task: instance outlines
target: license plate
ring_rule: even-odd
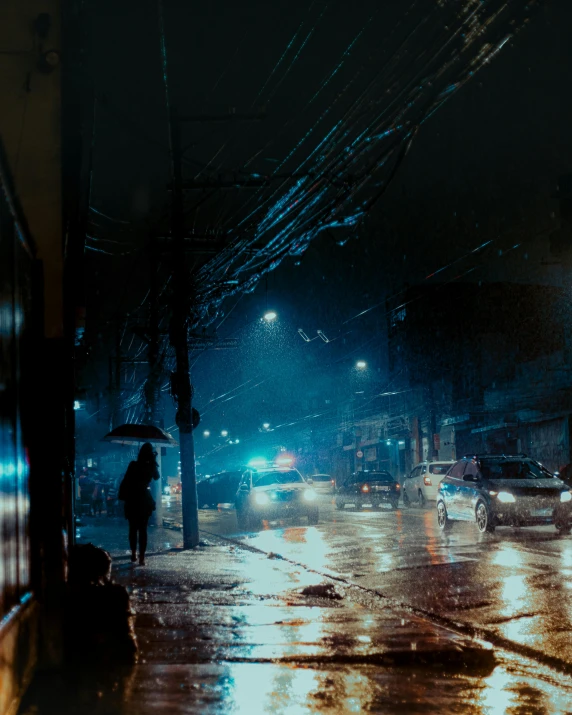
[[[391,488],[387,486],[384,486],[380,487],[376,487],[376,490],[379,491],[389,491],[390,489]]]
[[[547,516],[551,516],[552,514],[552,509],[548,508],[547,509],[543,509],[531,510],[531,516],[542,517]]]

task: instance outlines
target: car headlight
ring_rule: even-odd
[[[303,498],[307,501],[313,501],[315,500],[317,496],[316,492],[312,489],[306,489],[303,494]]]
[[[513,503],[515,502],[515,498],[513,494],[512,494],[508,492],[502,491],[498,493],[497,497],[500,502],[505,503]]]
[[[569,491],[563,491],[565,492],[561,492],[560,501],[563,502],[568,502],[572,500],[572,493]]]
[[[257,505],[262,506],[267,505],[269,502],[269,498],[267,494],[263,492],[260,492],[255,494],[254,500]]]

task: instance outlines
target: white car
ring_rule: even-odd
[[[408,506],[412,503],[417,503],[423,507],[427,501],[436,501],[439,484],[454,463],[453,461],[439,460],[433,461],[426,461],[417,465],[403,482],[402,495],[404,506]]]
[[[324,474],[315,474],[313,475],[309,475],[308,479],[312,480],[314,490],[321,495],[333,495],[334,491],[334,481],[330,475]]]

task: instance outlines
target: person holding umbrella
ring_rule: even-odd
[[[149,519],[156,506],[149,488],[152,481],[160,478],[157,460],[157,452],[149,441],[142,445],[136,461],[131,461],[119,488],[118,499],[125,502],[125,516],[129,523],[129,542],[131,550],[131,561],[135,562],[137,558],[137,546],[139,542],[139,562],[141,566],[145,565],[145,555],[147,544],[147,528]]]

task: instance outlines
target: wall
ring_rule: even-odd
[[[0,714],[14,712],[31,676],[41,641],[46,663],[56,663],[59,656],[63,578],[62,500],[63,448],[66,433],[64,368],[62,202],[61,198],[60,45],[60,0],[2,0],[0,7],[0,138],[6,153],[3,159],[4,195],[10,198],[0,209],[0,254],[2,318],[0,328],[0,458],[1,462],[0,513],[4,562],[0,603]],[[23,235],[30,249],[26,250]]]
[[[58,65],[50,73],[38,70],[38,64],[45,50],[60,49],[60,0],[2,0],[0,6],[0,131],[18,195],[37,249],[37,258],[42,261],[45,285],[45,333],[47,337],[63,337],[63,270],[61,204],[61,157],[60,144],[61,69]],[[34,22],[41,12],[50,14],[50,28],[43,40],[34,29]]]

